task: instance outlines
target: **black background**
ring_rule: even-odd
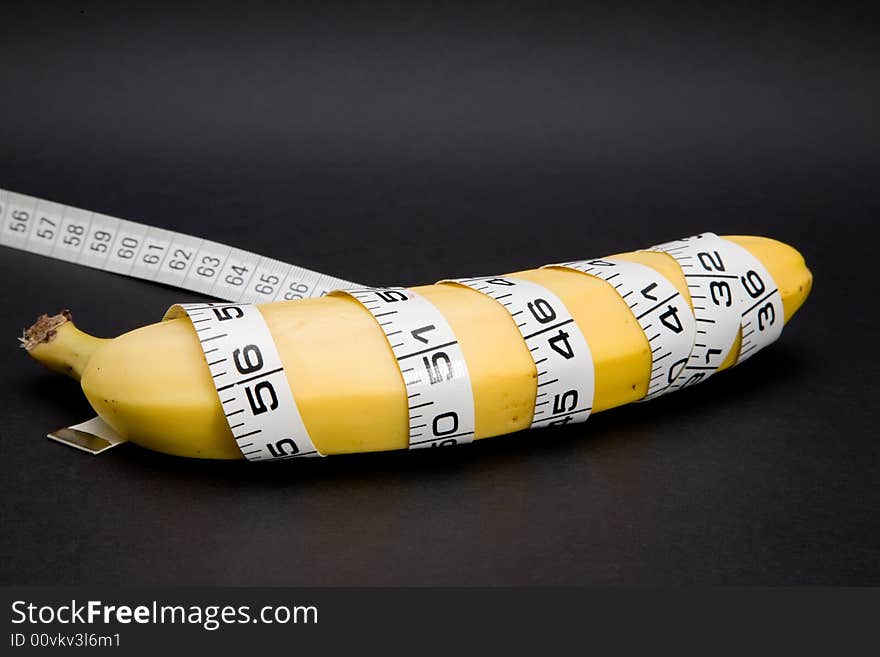
[[[586,424],[504,437],[449,451],[366,455],[263,466],[176,459],[126,445],[94,458],[46,441],[45,432],[92,416],[76,384],[41,369],[16,348],[15,336],[40,313],[71,307],[84,330],[109,336],[158,320],[170,303],[194,298],[192,294],[3,248],[2,253],[3,421],[0,427],[0,584],[494,585],[509,584],[880,584],[880,472],[875,432],[878,173],[880,166],[878,80],[880,56],[869,16],[862,10],[711,9],[705,6],[550,9],[545,3],[416,9],[407,4],[324,4],[288,9],[216,5],[170,10],[78,4],[4,6],[0,13],[0,187],[206,237],[364,283],[416,285],[449,276],[503,272],[556,261],[629,250],[703,230],[773,236],[800,248],[815,276],[814,294],[778,343],[744,366],[678,395],[597,415]]]

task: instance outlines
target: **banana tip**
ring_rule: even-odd
[[[59,313],[51,316],[46,314],[40,315],[34,323],[28,328],[24,330],[22,336],[18,338],[22,347],[29,352],[38,345],[51,342],[55,337],[59,327],[68,322],[72,321],[72,313],[68,310],[63,310]]]

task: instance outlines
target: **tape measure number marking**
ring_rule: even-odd
[[[595,383],[594,364],[588,343],[563,302],[550,290],[533,282],[513,277],[498,276],[447,280],[440,282],[461,284],[491,297],[505,308],[515,323],[529,350],[537,371],[537,386],[532,428],[561,425],[573,422],[584,422],[589,416],[593,405]]]
[[[198,337],[231,432],[241,452],[248,460],[257,461],[320,456],[304,425],[288,382],[282,363],[267,325],[257,307],[249,304],[183,304],[172,307],[166,314],[166,319],[189,316]]]
[[[745,249],[738,245],[730,243],[733,251],[738,253],[744,272],[739,278],[743,294],[741,317],[742,341],[736,364],[741,363],[777,339],[781,334],[784,323],[784,308],[781,295],[769,272],[760,261]]]
[[[475,427],[473,395],[469,374],[462,351],[451,328],[439,310],[425,298],[406,288],[363,288],[344,292],[360,302],[374,317],[387,338],[398,364],[407,391],[409,422],[409,448],[413,449],[469,443],[473,440]]]
[[[355,287],[353,283],[212,241],[6,191],[0,189],[0,244],[107,271],[158,282],[236,302],[257,303],[321,296],[333,289]]]
[[[691,297],[697,328],[694,348],[681,374],[668,391],[676,390],[705,380],[712,376],[726,359],[744,322],[744,314],[761,312],[761,330],[749,335],[749,353],[743,354],[742,348],[737,363],[746,358],[760,346],[766,346],[780,334],[782,321],[774,322],[778,310],[772,304],[775,287],[769,274],[760,262],[746,250],[712,233],[705,233],[652,247],[648,250],[663,252],[676,259],[685,277]],[[768,288],[772,290],[764,301],[771,302],[772,311],[764,310],[760,303],[746,304],[745,299],[756,295],[763,298]],[[782,298],[776,293],[780,312]],[[773,327],[768,315],[773,312]],[[743,333],[752,328],[751,324]]]

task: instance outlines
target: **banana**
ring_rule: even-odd
[[[192,323],[184,317],[142,327],[113,339],[98,339],[77,329],[67,312],[51,317],[44,316],[25,333],[24,345],[30,355],[48,367],[78,379],[88,400],[99,416],[124,438],[146,448],[180,456],[219,459],[242,459],[227,423]],[[301,415],[316,448],[324,455],[400,449],[408,446],[408,413],[406,390],[388,341],[375,320],[361,304],[344,294],[320,298],[265,304],[259,307],[273,337]],[[521,337],[504,308],[493,299],[459,285],[441,284],[412,288],[440,310],[457,336],[470,374],[475,411],[475,440],[529,428],[536,399],[536,367]],[[641,399],[647,392],[651,367],[649,342],[630,309],[607,281],[576,271],[544,267],[510,274],[540,284],[555,293],[565,304],[589,344],[595,367],[594,413]],[[724,236],[760,260],[777,282],[787,323],[808,297],[813,278],[798,250],[773,239],[749,236]],[[654,268],[690,300],[684,275],[677,261],[665,253],[640,251],[614,256]],[[720,369],[725,369],[736,363],[740,342],[740,335]]]

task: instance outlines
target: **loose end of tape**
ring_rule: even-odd
[[[47,434],[47,438],[54,441],[93,455],[97,455],[127,441],[119,435],[98,416],[85,422],[68,427],[62,428]]]

